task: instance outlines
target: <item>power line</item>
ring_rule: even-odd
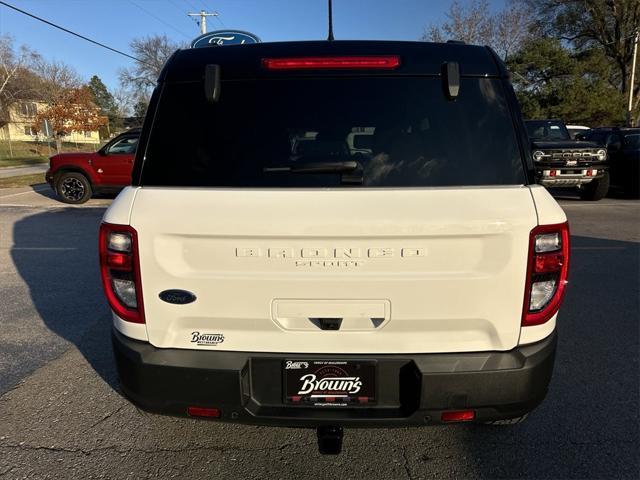
[[[5,2],[5,1],[0,0],[0,4],[39,21],[84,40],[101,47],[146,65],[151,65],[144,61],[131,55],[99,42],[61,26],[42,18],[28,12]]]
[[[191,39],[188,35],[176,28],[172,25],[141,6],[132,0],[129,0],[130,3],[135,6],[148,15],[168,27],[172,29],[181,35],[188,39]]]

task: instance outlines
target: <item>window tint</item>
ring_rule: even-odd
[[[126,137],[112,144],[108,150],[108,154],[135,154],[136,148],[138,141],[138,137]]]
[[[533,139],[556,140],[568,140],[571,138],[567,129],[563,123],[555,121],[544,121],[530,120],[525,122],[527,130],[528,136]]]
[[[293,187],[368,186],[373,187],[482,185],[526,183],[512,121],[500,81],[486,78],[463,78],[459,98],[455,101],[446,101],[439,78],[425,77],[322,78],[228,81],[222,83],[220,100],[214,104],[206,102],[202,82],[166,84],[161,95],[142,170],[141,184],[172,186]],[[309,166],[327,163],[352,165],[354,170],[337,172],[324,170],[309,172]]]
[[[625,136],[625,142],[626,146],[632,149],[639,149],[640,147],[640,134],[631,134]]]

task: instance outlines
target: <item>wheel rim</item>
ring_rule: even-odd
[[[81,199],[84,195],[86,190],[84,184],[78,179],[74,177],[70,177],[63,180],[61,186],[61,194],[66,198],[73,201],[77,201]]]

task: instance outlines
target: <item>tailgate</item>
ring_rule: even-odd
[[[264,352],[335,353],[414,353],[507,350],[516,346],[519,337],[530,229],[536,225],[536,213],[528,187],[480,187],[476,188],[389,189],[282,189],[140,188],[132,209],[131,225],[138,231],[146,325],[150,342],[157,347],[188,348]],[[180,289],[194,293],[196,301],[185,305],[167,303],[159,298],[160,291]]]

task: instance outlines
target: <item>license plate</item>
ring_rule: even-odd
[[[286,403],[304,406],[334,406],[338,407],[365,406],[375,404],[376,400],[376,361],[341,361],[309,360],[285,360],[283,364],[284,380],[284,394]]]
[[[569,160],[566,162],[566,166],[576,166],[577,164],[577,160]]]

